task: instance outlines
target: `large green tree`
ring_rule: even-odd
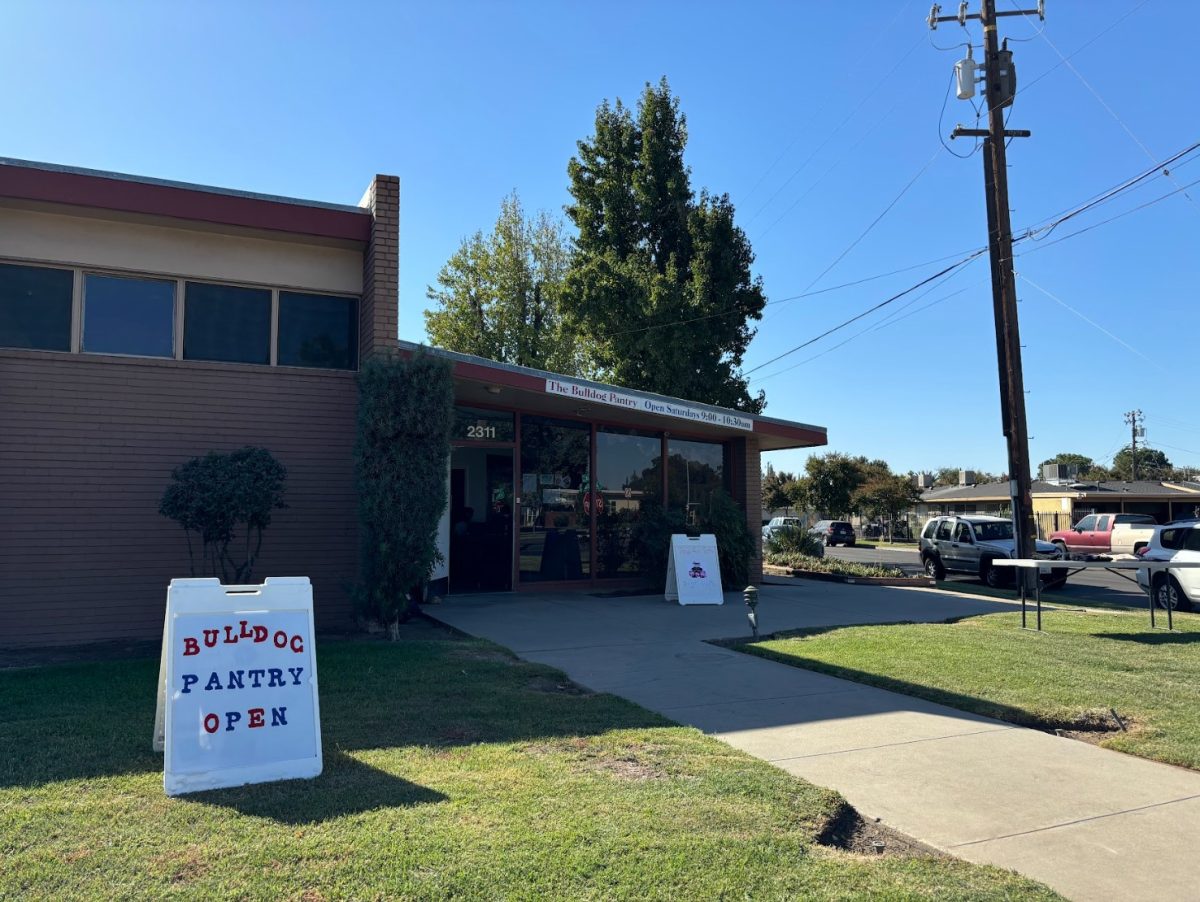
[[[595,134],[580,143],[568,167],[572,200],[566,212],[578,231],[561,306],[572,330],[585,342],[603,377],[617,384],[757,412],[766,405],[763,392],[752,396],[741,370],[743,355],[755,332],[749,321],[760,319],[765,300],[760,280],[750,273],[754,258],[748,239],[734,221],[734,207],[727,196],[693,191],[684,157],[687,135],[686,120],[665,79],[645,88],[635,112],[621,103],[602,103],[595,114]]]
[[[830,452],[825,454],[811,456],[805,463],[805,475],[797,480],[790,492],[798,507],[806,507],[818,514],[826,514],[832,517],[848,516],[854,509],[854,494],[867,480],[867,475],[879,462],[869,462],[863,457],[854,457],[838,452]]]
[[[869,479],[852,494],[852,501],[856,508],[874,518],[887,519],[889,531],[894,530],[895,521],[920,501],[920,492],[911,476],[877,474]]]
[[[1163,451],[1144,447],[1136,448],[1136,454],[1131,446],[1126,446],[1113,457],[1112,472],[1116,479],[1130,481],[1134,479],[1136,461],[1136,478],[1140,480],[1162,480],[1170,477],[1173,469],[1170,461]]]
[[[427,287],[426,296],[437,306],[425,312],[426,329],[433,345],[494,360],[575,375],[587,373],[581,345],[565,329],[559,308],[571,250],[562,223],[543,212],[528,218],[515,192],[502,201],[500,213],[491,233],[478,232],[466,239],[439,272],[436,286]]]
[[[775,470],[769,462],[762,480],[762,502],[764,514],[769,511],[781,509],[788,513],[794,502],[789,492],[790,485],[795,482],[795,474],[788,472]]]

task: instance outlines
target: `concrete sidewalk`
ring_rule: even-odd
[[[839,790],[862,814],[965,859],[1016,869],[1075,899],[1200,899],[1200,868],[1190,841],[1200,834],[1200,774],[999,722],[916,699],[720,648],[704,640],[748,635],[741,596],[729,593],[722,607],[680,607],[656,597],[606,598],[577,594],[463,596],[426,611],[450,626],[506,646],[525,659],[555,666],[590,689],[614,693],[710,734],[812,782]],[[1005,603],[928,591],[803,582],[762,588],[759,612],[763,631],[877,622],[928,621],[1013,609]]]

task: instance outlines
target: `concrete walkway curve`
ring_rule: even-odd
[[[717,647],[704,640],[745,636],[749,632],[740,595],[729,593],[723,606],[678,606],[651,596],[604,598],[577,593],[465,595],[425,610],[448,625],[506,646],[525,659],[558,667],[588,689],[613,693],[715,736],[806,780],[840,791],[862,814],[964,859],[1010,868],[1042,881],[1072,899],[1180,900],[1200,898],[1200,870],[1191,841],[1200,834],[1200,774],[1004,723],[917,699]],[[797,581],[796,585],[762,587],[759,614],[763,631],[877,622],[926,621],[1012,609],[1004,602],[935,592]]]

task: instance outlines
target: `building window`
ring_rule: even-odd
[[[598,563],[598,575],[602,578],[641,576],[638,550],[634,538],[637,525],[648,509],[662,506],[662,436],[606,427],[596,432],[596,485],[592,497],[596,512]]]
[[[120,354],[154,357],[174,357],[175,286],[173,282],[88,274],[84,278],[82,350],[86,352]]]
[[[521,424],[520,549],[520,580],[524,582],[590,579],[591,515],[593,499],[590,483],[591,434],[589,425],[523,415]]]
[[[358,303],[352,298],[281,291],[279,299],[278,351],[276,360],[279,365],[343,369],[353,369],[357,366]]]
[[[204,283],[188,282],[186,286],[185,305],[184,355],[185,359],[258,364],[269,364],[271,333],[271,294],[269,290]]]
[[[73,274],[71,270],[0,264],[0,347],[63,351],[71,351],[71,337]]]
[[[697,523],[713,492],[724,487],[724,449],[721,444],[673,439],[668,442],[668,500],[670,509],[682,511],[689,526]]]

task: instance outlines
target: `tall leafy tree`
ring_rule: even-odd
[[[585,342],[602,376],[614,383],[756,412],[765,407],[765,394],[751,395],[740,365],[754,331],[749,322],[760,319],[765,302],[761,281],[750,273],[754,258],[748,239],[734,221],[734,208],[727,195],[695,194],[683,156],[687,141],[686,119],[665,78],[658,85],[647,85],[634,112],[620,102],[601,104],[595,115],[595,134],[580,143],[568,167],[572,199],[566,214],[579,230],[561,304],[572,329]]]
[[[1139,480],[1162,480],[1170,477],[1173,469],[1170,461],[1163,451],[1142,447],[1136,448],[1136,456],[1132,446],[1126,446],[1113,457],[1112,472],[1116,479],[1130,482],[1134,476],[1134,465],[1136,459],[1136,475]]]
[[[864,457],[854,457],[838,452],[831,452],[823,455],[815,455],[806,460],[804,476],[797,480],[791,493],[798,506],[806,506],[818,513],[836,517],[849,515],[855,507],[854,494],[867,481],[868,467],[881,462],[868,462]]]
[[[500,213],[491,233],[477,232],[465,240],[438,273],[437,287],[429,286],[425,295],[437,306],[425,312],[426,329],[433,345],[500,361],[578,375],[586,370],[582,347],[565,329],[559,309],[569,260],[569,244],[562,223],[543,212],[528,218],[515,192],[502,200]]]
[[[900,515],[908,511],[920,501],[920,490],[916,488],[912,477],[908,476],[885,474],[876,474],[870,478],[853,493],[852,500],[856,507],[873,517],[887,519],[889,531],[894,530],[894,524]]]
[[[764,512],[783,509],[787,514],[794,502],[788,491],[790,484],[796,480],[794,474],[784,471],[776,471],[769,462],[762,480],[762,503]]]

